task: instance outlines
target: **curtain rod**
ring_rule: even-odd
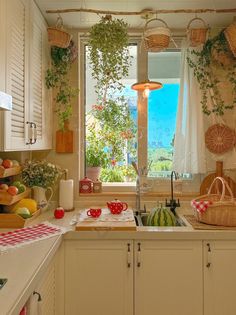
[[[64,9],[50,10],[46,10],[46,13],[53,14],[53,13],[58,14],[64,13],[79,12],[83,12],[100,14],[121,15],[141,15],[145,16],[145,14],[159,14],[178,13],[208,13],[231,13],[236,12],[236,8],[226,9],[186,9],[166,10],[152,10],[150,9],[138,11],[126,11],[128,12],[122,11],[113,11],[101,10],[91,9],[80,8],[76,9]]]

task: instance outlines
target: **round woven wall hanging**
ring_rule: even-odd
[[[206,146],[210,152],[217,154],[221,154],[229,151],[233,148],[236,141],[235,131],[227,126],[223,124],[214,124],[213,126],[209,127],[205,134],[205,142]]]

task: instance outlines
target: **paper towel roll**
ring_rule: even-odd
[[[65,211],[73,210],[73,179],[63,180],[64,179],[60,180],[59,191],[59,206],[63,208],[64,208]]]

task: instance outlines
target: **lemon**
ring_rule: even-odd
[[[8,210],[12,210],[10,211],[15,212],[18,210],[16,209],[23,208],[27,208],[30,212],[32,214],[37,211],[37,204],[35,200],[30,198],[23,198],[12,206],[10,207],[12,208]]]

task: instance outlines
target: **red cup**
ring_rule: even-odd
[[[101,208],[96,208],[98,209],[92,208],[91,208],[87,211],[87,215],[92,217],[97,218],[100,216],[102,211],[101,212]]]

